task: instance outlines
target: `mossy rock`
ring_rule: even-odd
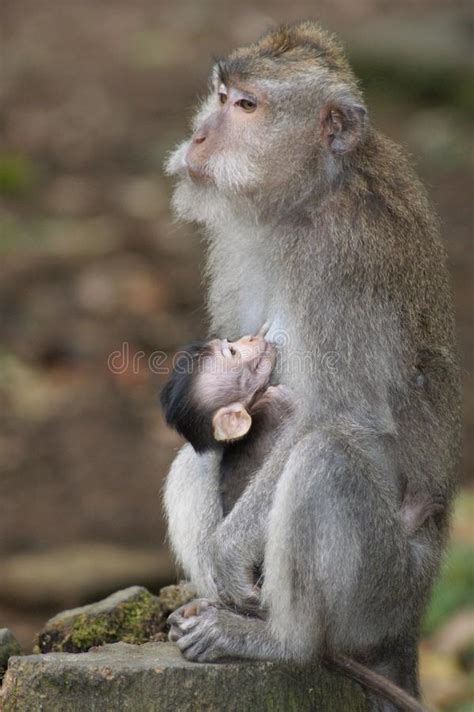
[[[22,654],[21,647],[16,639],[9,629],[5,628],[0,628],[0,681],[1,681],[3,674],[7,667],[9,658],[12,656],[18,656]]]
[[[35,646],[35,652],[45,653],[50,652],[67,652],[71,653],[84,652],[95,646],[121,641],[133,644],[139,644],[152,640],[165,640],[164,632],[166,616],[159,598],[142,587],[135,586],[116,592],[99,602],[59,613],[47,622],[43,630],[38,634]]]
[[[168,615],[175,610],[195,598],[197,594],[192,585],[186,582],[181,582],[180,584],[167,586],[160,589],[159,597],[162,607],[163,612]]]

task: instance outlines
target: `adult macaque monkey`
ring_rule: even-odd
[[[218,488],[218,458],[213,452],[200,455],[186,445],[173,463],[166,485],[165,499],[172,547],[202,597],[210,601],[231,600],[242,610],[255,594],[250,573],[255,562],[265,561],[260,616],[241,616],[220,606],[198,603],[191,618],[178,611],[172,618],[172,635],[188,660],[211,661],[231,657],[307,661],[319,656],[348,656],[383,674],[412,695],[418,696],[417,651],[420,619],[438,567],[454,485],[459,436],[459,383],[450,292],[443,253],[431,207],[403,152],[371,127],[358,85],[339,46],[315,24],[305,23],[272,31],[255,44],[236,51],[214,68],[211,93],[196,116],[192,138],[178,147],[169,160],[168,171],[179,178],[173,203],[180,216],[204,224],[208,243],[209,308],[212,332],[229,337],[255,332],[266,319],[270,322],[269,340],[284,332],[278,380],[294,391],[297,408],[274,449],[227,517],[223,517]],[[423,491],[446,506],[410,535],[399,516],[401,502]],[[398,707],[373,698],[373,709],[388,712]],[[328,368],[324,354],[337,354],[336,368]]]

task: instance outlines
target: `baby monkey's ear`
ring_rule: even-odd
[[[252,418],[241,403],[234,403],[216,411],[212,419],[213,435],[215,440],[221,442],[236,440],[247,434],[250,429],[252,422]]]

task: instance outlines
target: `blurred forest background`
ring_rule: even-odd
[[[28,650],[34,633],[53,612],[93,600],[129,583],[146,584],[153,590],[173,580],[176,574],[166,547],[161,502],[161,485],[179,440],[165,428],[156,402],[162,376],[151,371],[148,357],[158,350],[171,354],[185,342],[206,333],[200,272],[201,246],[195,228],[175,224],[169,210],[170,182],[161,175],[165,153],[184,135],[196,95],[204,93],[211,59],[255,38],[272,23],[312,17],[339,34],[364,87],[373,122],[411,152],[440,215],[453,278],[466,381],[466,445],[462,472],[463,488],[456,511],[452,544],[425,625],[421,671],[428,701],[442,710],[472,711],[469,676],[474,666],[474,577],[472,553],[473,523],[474,395],[469,380],[473,347],[472,180],[472,37],[474,22],[469,3],[455,0],[239,0],[1,0],[0,11],[0,625],[10,627]],[[113,353],[115,369],[108,368]]]

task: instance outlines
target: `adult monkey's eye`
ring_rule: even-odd
[[[237,353],[235,348],[233,347],[229,347],[229,350],[232,356],[235,356],[236,354]]]
[[[222,106],[223,105],[226,103],[227,99],[227,94],[221,88],[218,93],[219,102]]]
[[[248,99],[242,99],[235,103],[239,106],[245,111],[248,113],[254,112],[257,107],[256,103]]]

